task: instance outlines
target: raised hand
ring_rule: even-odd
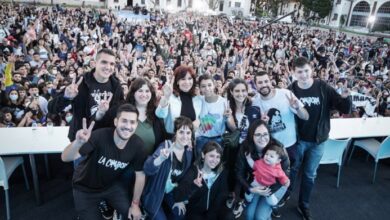
[[[168,80],[163,87],[163,93],[165,98],[168,99],[169,99],[169,98],[172,94],[173,90],[174,78],[173,75],[170,79],[169,77]]]
[[[78,94],[78,88],[81,83],[83,79],[83,77],[80,77],[80,78],[76,84],[76,77],[72,79],[72,83],[65,88],[64,97],[70,99],[71,99],[75,98]]]
[[[270,119],[268,115],[268,111],[267,111],[261,114],[261,120],[267,123],[268,125],[269,119]]]
[[[203,174],[202,171],[201,172],[198,168],[197,178],[195,178],[193,182],[195,182],[193,183],[199,187],[202,187]]]
[[[286,97],[289,102],[290,106],[294,109],[298,110],[300,106],[298,100],[295,95],[291,92],[290,91],[290,95],[287,95],[286,93]]]
[[[225,118],[228,118],[232,116],[232,111],[230,107],[230,103],[228,100],[225,104],[224,109],[224,114]]]
[[[100,102],[98,106],[98,111],[103,114],[107,112],[109,108],[110,104],[110,102],[113,96],[112,93],[109,93],[105,92],[104,95],[103,99]]]
[[[85,118],[83,118],[83,122],[82,129],[79,130],[76,134],[76,141],[82,144],[86,143],[89,139],[91,135],[93,127],[94,127],[95,122],[93,120],[91,123],[89,127],[87,129],[87,123]]]
[[[8,56],[8,62],[11,63],[15,63],[16,59],[16,58],[15,54],[12,54]]]
[[[168,140],[165,140],[165,144],[164,148],[160,150],[160,154],[159,156],[161,160],[161,161],[165,161],[169,156],[172,150],[172,147]]]

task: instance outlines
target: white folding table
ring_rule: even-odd
[[[67,137],[69,127],[38,127],[34,128],[30,127],[23,127],[21,128],[0,128],[0,155],[13,155],[28,154],[29,156],[31,166],[35,195],[38,206],[42,203],[40,195],[39,183],[36,165],[35,160],[35,154],[62,153],[65,147],[70,143]]]
[[[374,118],[345,118],[331,119],[331,129],[329,134],[329,138],[334,139],[357,138],[366,138],[373,137],[390,136],[390,117],[376,117]]]

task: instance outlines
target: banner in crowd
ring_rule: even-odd
[[[376,104],[376,99],[372,97],[361,94],[357,92],[351,91],[352,102],[355,107],[362,107],[364,110],[366,115],[372,117],[376,116],[375,110]]]

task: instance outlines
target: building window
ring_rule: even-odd
[[[177,6],[180,7],[182,6],[182,1],[180,0],[178,0]]]
[[[235,6],[236,8],[240,8],[241,6],[241,2],[235,2]]]
[[[188,3],[188,7],[191,8],[192,8],[192,0],[189,0]]]
[[[220,1],[219,6],[219,11],[223,12],[221,11],[223,11],[224,3],[223,1]]]
[[[353,26],[355,26],[366,27],[368,18],[370,13],[370,5],[365,1],[360,1],[353,9],[350,24],[348,25]]]
[[[387,2],[381,5],[378,10],[376,15],[376,19],[373,28],[373,30],[377,31],[381,31],[381,32],[390,30],[390,1],[387,1]]]
[[[155,5],[158,6],[160,5],[160,0],[155,0]]]
[[[229,1],[229,7],[231,7],[231,1]]]
[[[335,13],[332,19],[333,20],[337,20],[338,16],[338,15],[339,14]]]
[[[337,0],[336,4],[340,4],[341,2],[341,0]]]
[[[171,1],[172,0],[167,0],[167,3],[170,3]]]
[[[114,0],[114,3],[118,3],[120,1],[118,0]]]
[[[143,4],[145,4],[145,0],[141,0],[141,4],[145,5]]]

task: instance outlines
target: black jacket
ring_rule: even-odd
[[[73,119],[70,123],[68,138],[72,141],[74,140],[77,131],[82,128],[82,119],[86,117],[88,125],[92,120],[95,120],[95,115],[90,115],[90,110],[88,104],[91,97],[89,87],[92,84],[94,68],[92,71],[83,75],[83,80],[78,89],[78,95],[72,100],[64,98],[64,91],[61,92],[48,103],[48,111],[53,114],[57,114],[62,112],[64,108],[71,104],[72,106]],[[112,91],[113,95],[110,106],[118,105],[117,104],[124,99],[122,88],[118,79],[113,75],[108,79],[114,91]],[[107,127],[112,123],[108,121],[108,117],[105,115],[101,120],[95,122],[94,130],[100,128]]]
[[[320,80],[320,84],[321,98],[322,102],[321,107],[320,119],[317,123],[317,130],[316,143],[320,144],[328,139],[330,130],[330,112],[333,110],[337,110],[345,114],[350,114],[352,106],[352,101],[350,97],[346,98],[342,98],[341,95],[336,92],[336,90],[329,85],[325,81]],[[288,88],[295,94],[299,84],[295,80]],[[297,118],[298,121],[302,119]],[[310,121],[310,115],[309,118]]]
[[[254,178],[253,171],[252,167],[250,167],[245,156],[247,152],[246,153],[244,149],[242,145],[239,151],[236,163],[235,169],[236,177],[238,182],[244,189],[247,193],[250,193],[249,190],[251,188],[250,184],[253,182]],[[281,159],[281,166],[286,175],[289,175],[290,166],[290,162],[288,156],[285,157]],[[278,182],[274,183],[270,188],[272,192],[276,192],[282,185]],[[254,161],[261,159],[259,155],[255,152],[251,152],[251,156]],[[243,144],[243,145],[247,144],[246,140]],[[287,156],[287,152],[285,151],[285,152]]]
[[[197,178],[198,172],[197,168],[194,164],[188,172],[187,172],[182,181],[180,181],[179,186],[173,190],[174,200],[178,202],[188,200],[188,204],[186,206],[187,213],[186,214],[190,219],[192,215],[197,216],[204,216],[204,220],[212,220],[216,219],[224,214],[220,211],[224,208],[224,204],[226,200],[228,195],[227,180],[227,174],[225,169],[218,173],[215,181],[209,190],[206,183],[203,179],[202,186],[203,187],[199,187],[193,183],[194,179]]]

